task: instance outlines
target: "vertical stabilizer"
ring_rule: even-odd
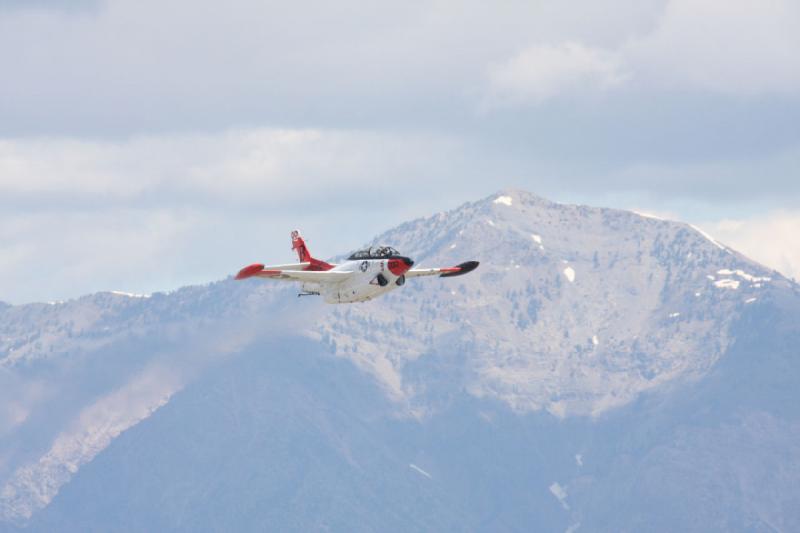
[[[291,232],[292,245],[292,249],[297,251],[298,257],[300,262],[311,262],[311,256],[305,244],[304,240],[301,236],[299,230],[295,230]]]
[[[316,271],[326,271],[332,269],[334,265],[328,263],[314,258],[311,255],[298,229],[291,232],[292,245],[292,249],[297,251],[299,260],[304,263],[307,262],[311,264],[305,270]]]

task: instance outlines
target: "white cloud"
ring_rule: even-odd
[[[708,154],[704,157],[685,162],[669,161],[633,161],[596,181],[593,198],[610,191],[632,191],[647,192],[652,198],[653,204],[639,206],[645,211],[670,219],[698,219],[694,216],[687,216],[685,210],[669,204],[668,199],[675,203],[676,198],[684,202],[707,203],[698,210],[708,211],[710,204],[738,203],[751,211],[754,206],[762,209],[765,202],[776,206],[793,207],[800,189],[800,180],[795,179],[794,171],[800,164],[800,144],[793,143],[786,146],[775,146],[761,153],[747,153],[750,148],[746,146],[739,147],[742,153],[724,157],[714,157]],[[715,214],[707,217],[713,220],[721,217]]]
[[[669,0],[650,31],[634,35],[611,46],[592,46],[572,41],[534,44],[489,69],[488,105],[536,105],[556,96],[575,92],[580,89],[586,92],[622,87],[629,80],[648,90],[683,90],[746,95],[784,93],[793,95],[800,87],[800,70],[797,66],[797,52],[800,48],[800,4],[791,0],[738,0],[731,2],[716,0]]]
[[[95,142],[66,139],[57,140],[45,139],[32,139],[23,141],[0,140],[0,194],[6,195],[22,193],[32,194],[75,191],[79,193],[101,194],[107,197],[127,196],[142,191],[154,177],[146,173],[130,173],[125,180],[115,175],[113,168],[125,154],[118,142]]]
[[[0,275],[9,297],[15,297],[13,288],[21,289],[27,284],[41,287],[39,294],[46,300],[59,299],[65,290],[90,287],[110,289],[122,288],[142,277],[158,276],[158,272],[177,268],[172,259],[185,250],[181,243],[201,221],[198,214],[184,210],[114,208],[110,210],[88,210],[77,212],[43,211],[23,213],[0,213],[0,252],[6,260],[0,263]]]
[[[15,111],[0,118],[38,128],[58,126],[69,131],[142,131],[143,126],[175,129],[174,123],[219,127],[234,124],[263,124],[265,115],[282,124],[317,124],[334,115],[346,121],[357,115],[403,118],[412,113],[421,118],[444,105],[464,103],[462,90],[482,81],[486,64],[516,52],[532,41],[561,43],[565,34],[575,43],[614,40],[650,22],[657,0],[607,0],[581,5],[581,16],[576,18],[574,6],[552,1],[507,3],[466,2],[402,3],[389,10],[372,2],[353,0],[335,4],[319,1],[301,4],[235,0],[224,10],[210,0],[175,0],[167,4],[152,0],[100,2],[100,8],[78,18],[58,12],[17,10],[0,17],[0,62],[8,68],[3,77],[15,82],[0,84],[0,99]]]
[[[219,10],[211,0],[164,2],[87,2],[98,8],[67,14],[61,9],[6,9],[0,17],[0,60],[5,66],[0,102],[0,249],[0,300],[56,299],[102,288],[142,293],[226,273],[222,263],[245,259],[245,250],[284,242],[286,227],[301,226],[315,243],[328,243],[333,254],[397,222],[515,185],[561,200],[611,205],[647,205],[641,195],[681,197],[684,192],[718,203],[757,195],[781,206],[797,195],[796,154],[763,169],[764,155],[796,143],[793,99],[756,99],[730,108],[721,103],[713,114],[695,113],[705,103],[717,104],[716,92],[754,94],[795,88],[798,71],[789,52],[798,49],[797,4],[786,1],[603,0],[579,7],[556,1],[502,4],[404,4],[391,12],[362,0],[341,4],[317,3],[314,7],[236,0],[232,9]],[[551,110],[561,96],[600,92],[609,105]],[[488,107],[533,106],[522,119],[511,113],[470,117],[477,101]],[[123,269],[146,271],[149,283],[129,284],[133,277]],[[634,191],[624,203],[597,198]],[[161,263],[157,272],[142,258],[152,254]],[[286,129],[245,126],[283,124]],[[68,271],[84,273],[70,283]]]
[[[60,300],[99,290],[145,293],[221,278],[252,261],[285,262],[293,258],[286,244],[290,229],[303,229],[315,253],[325,258],[357,247],[393,224],[442,208],[442,198],[431,191],[431,183],[472,174],[486,162],[466,167],[463,147],[444,136],[415,133],[405,135],[358,130],[283,130],[256,128],[201,134],[143,136],[119,141],[77,141],[66,139],[24,139],[0,142],[0,297],[1,301]],[[449,194],[443,205],[451,206],[478,196],[465,185]]]
[[[374,187],[394,187],[392,181],[421,182],[433,175],[460,146],[448,137],[422,133],[402,135],[361,130],[340,130],[251,128],[204,134],[159,135],[142,136],[120,141],[77,141],[69,139],[25,139],[0,141],[0,204],[9,198],[27,198],[41,200],[49,195],[59,195],[63,198],[109,202],[129,201],[145,197],[150,205],[157,205],[160,197],[170,193],[217,202],[229,201],[251,203],[272,207],[291,200],[326,198],[331,193],[367,182]]]
[[[494,105],[538,104],[564,93],[585,89],[605,89],[622,84],[627,79],[627,75],[618,57],[612,52],[586,46],[576,42],[567,42],[562,44],[554,45],[545,44],[532,46],[522,51],[504,63],[491,67],[489,74],[489,106]]]
[[[319,170],[314,162],[332,157],[331,149],[346,142],[347,135],[336,132],[321,133],[315,130],[287,130],[255,129],[206,134],[156,135],[137,137],[121,141],[78,141],[70,139],[26,139],[0,142],[0,191],[6,195],[64,194],[80,198],[101,198],[112,201],[172,190],[207,196],[217,200],[234,197],[244,198],[279,187],[286,188],[295,180],[308,181],[310,172]],[[311,151],[315,158],[305,158]]]
[[[793,0],[669,0],[654,31],[640,38],[631,40],[619,51],[640,77],[663,88],[699,89],[723,93],[740,94],[789,93],[800,89],[800,70],[797,66],[797,53],[800,48],[800,4]]]
[[[766,215],[740,219],[728,219],[702,224],[703,228],[713,235],[716,239],[751,258],[795,280],[800,280],[800,210],[787,210],[770,213]]]

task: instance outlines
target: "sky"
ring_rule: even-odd
[[[554,201],[633,209],[694,223],[724,243],[785,274],[800,279],[800,4],[795,0],[635,0],[464,2],[303,2],[176,0],[0,0],[0,300],[15,303],[64,300],[103,289],[145,293],[224,278],[250,262],[291,262],[288,232],[301,227],[315,256],[328,257],[349,251],[399,222],[449,209],[507,188],[523,188]]]

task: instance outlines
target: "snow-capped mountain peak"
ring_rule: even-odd
[[[554,203],[524,191],[506,190],[451,210],[402,224],[373,240],[394,246],[424,267],[480,260],[480,268],[463,278],[417,278],[378,300],[332,307],[312,298],[296,298],[297,287],[232,279],[144,297],[109,291],[55,304],[0,305],[0,530],[79,530],[88,523],[103,531],[128,523],[133,530],[281,529],[310,530],[522,530],[534,523],[545,529],[642,530],[729,530],[740,524],[793,530],[800,524],[786,509],[798,508],[796,482],[799,462],[797,400],[800,287],[685,224],[618,210]],[[646,509],[675,507],[655,524]],[[616,512],[633,501],[636,514]],[[725,512],[740,522],[719,522]]]

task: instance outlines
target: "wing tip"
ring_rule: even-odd
[[[463,275],[468,273],[474,270],[481,264],[477,261],[467,261],[460,264],[455,267],[447,269],[443,269],[444,273],[440,274],[440,277],[453,277]]]
[[[241,280],[249,278],[254,276],[263,270],[264,266],[265,265],[256,263],[245,267],[240,270],[235,277],[236,280]]]

